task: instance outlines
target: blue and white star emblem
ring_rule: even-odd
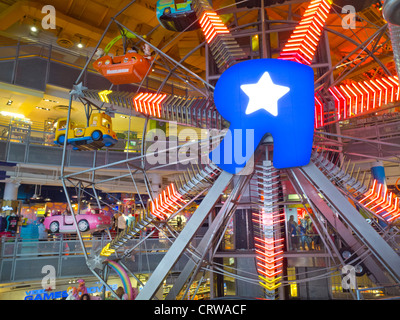
[[[273,139],[273,166],[277,169],[297,167],[305,165],[310,161],[314,131],[314,113],[315,109],[314,90],[314,70],[309,66],[288,60],[272,59],[254,59],[237,63],[223,72],[215,86],[214,95],[215,106],[222,117],[230,124],[229,131],[222,141],[209,155],[211,161],[224,170],[233,174],[248,174],[254,164],[253,152],[268,133]]]
[[[260,109],[264,109],[272,115],[274,116],[278,116],[278,100],[290,91],[290,87],[275,84],[272,80],[268,72],[264,72],[264,73],[261,77],[257,83],[241,85],[240,87],[243,92],[248,96],[249,100],[245,113],[247,115],[252,113]]]

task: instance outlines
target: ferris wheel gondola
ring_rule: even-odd
[[[132,48],[132,50],[127,50],[127,46],[126,43],[131,39],[137,37],[126,30],[121,30],[121,34],[112,40],[106,47],[104,51],[104,55],[96,60],[93,64],[94,68],[114,85],[133,83],[140,83],[151,71],[151,62],[153,58],[149,55],[143,55],[138,53],[136,48]],[[124,39],[124,55],[113,56],[109,52],[113,45],[121,39]]]

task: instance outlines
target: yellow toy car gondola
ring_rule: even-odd
[[[98,149],[105,146],[110,147],[116,144],[118,141],[116,134],[112,129],[112,124],[111,117],[104,113],[93,113],[90,118],[88,127],[77,126],[70,122],[68,133],[67,144],[73,145],[76,150],[91,150]],[[60,145],[64,145],[67,119],[63,118],[58,120],[56,127],[55,138],[54,143]]]

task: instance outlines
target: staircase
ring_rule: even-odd
[[[203,168],[191,173],[183,174],[184,177],[180,179],[181,184],[178,190],[173,182],[158,194],[159,195],[149,202],[145,215],[139,220],[129,226],[122,231],[109,243],[102,249],[100,255],[104,257],[107,257],[114,253],[120,248],[127,244],[127,242],[135,237],[143,230],[151,224],[155,224],[168,219],[178,211],[188,205],[195,196],[202,193],[213,184],[221,172],[221,170],[211,163]]]

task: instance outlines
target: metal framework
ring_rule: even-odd
[[[99,280],[115,295],[107,283],[109,273],[107,259],[118,261],[131,276],[135,276],[124,266],[123,259],[131,254],[135,247],[125,249],[121,256],[121,249],[137,234],[152,222],[161,231],[160,224],[165,225],[173,242],[170,248],[138,295],[137,300],[153,299],[161,285],[181,255],[190,256],[189,261],[165,299],[175,299],[182,290],[186,290],[182,296],[187,297],[188,288],[201,273],[219,267],[214,263],[215,244],[219,243],[227,222],[234,212],[241,192],[249,183],[251,176],[243,176],[235,179],[232,189],[219,214],[213,220],[211,214],[222,193],[230,186],[234,177],[230,174],[220,170],[211,163],[197,168],[189,168],[181,173],[174,185],[174,193],[163,196],[163,190],[152,190],[151,174],[166,165],[146,166],[146,132],[149,119],[174,120],[181,124],[197,127],[217,128],[218,135],[214,142],[225,133],[221,130],[226,126],[213,105],[212,94],[215,82],[223,70],[243,59],[272,58],[272,51],[269,34],[292,31],[295,36],[296,26],[303,26],[292,18],[301,18],[292,11],[292,4],[299,1],[289,1],[288,20],[268,20],[265,8],[254,8],[248,11],[256,11],[259,19],[253,23],[241,25],[238,14],[244,10],[231,7],[220,10],[225,13],[233,13],[235,27],[222,27],[217,15],[209,3],[203,0],[194,0],[195,10],[206,38],[205,42],[194,48],[180,61],[175,60],[118,21],[119,15],[136,1],[130,3],[112,18],[93,52],[92,58],[108,30],[113,23],[137,36],[139,42],[147,43],[157,54],[153,62],[159,64],[169,71],[156,94],[162,94],[165,82],[174,77],[185,81],[190,89],[194,89],[199,95],[195,97],[168,97],[160,104],[163,114],[150,114],[134,108],[134,101],[140,93],[141,83],[136,95],[115,91],[108,96],[108,102],[103,101],[98,92],[82,86],[81,78],[91,59],[87,61],[71,92],[66,130],[68,135],[72,99],[79,99],[99,108],[108,108],[112,104],[123,106],[129,116],[143,116],[146,120],[144,128],[141,154],[108,165],[96,166],[96,151],[91,169],[66,175],[64,171],[67,143],[65,138],[61,168],[62,184],[73,216],[78,236],[83,248],[82,236],[79,231],[67,184],[74,184],[80,196],[84,187],[92,188],[94,198],[100,207],[102,203],[95,190],[105,181],[97,178],[96,171],[104,169],[111,169],[116,166],[124,166],[126,173],[106,181],[129,176],[132,180],[132,189],[138,194],[148,193],[150,201],[142,204],[147,213],[137,223],[113,240],[100,252],[84,252],[88,267]],[[400,278],[400,258],[380,235],[363,219],[342,194],[343,186],[332,184],[323,171],[325,167],[316,167],[314,158],[308,166],[279,173],[288,175],[304,203],[310,205],[317,213],[313,219],[332,259],[343,265],[347,263],[340,257],[339,251],[326,235],[326,230],[320,219],[322,215],[333,225],[337,212],[348,225],[335,224],[344,240],[356,250],[366,255],[364,262],[375,276],[375,280],[381,283],[391,281],[381,275],[384,268],[397,282]],[[389,77],[390,72],[375,54],[377,49],[377,40],[387,32],[386,26],[376,27],[376,32],[365,41],[359,42],[324,25],[330,5],[328,1],[312,0],[306,15],[318,14],[316,21],[306,26],[314,30],[317,24],[319,29],[313,36],[312,44],[308,43],[307,33],[296,44],[296,48],[290,50],[289,59],[294,59],[306,55],[311,66],[317,70],[318,78],[315,82],[316,99],[320,99],[321,134],[326,125],[336,123],[340,119],[328,117],[333,111],[333,98],[328,89],[341,81],[370,56]],[[280,252],[276,231],[282,223],[275,215],[277,200],[272,195],[271,202],[267,204],[264,196],[269,195],[271,190],[278,187],[280,179],[273,183],[268,182],[271,178],[268,172],[271,168],[269,161],[257,167],[262,181],[262,205],[258,208],[260,216],[269,213],[274,225],[263,225],[259,242],[264,244],[260,260],[263,264],[264,275],[260,275],[268,298],[275,300],[280,281],[276,276],[282,269],[278,259],[270,259]],[[332,33],[354,44],[356,48],[335,65],[331,65],[328,37],[328,33]],[[200,196],[206,195],[183,230],[179,234],[168,225],[169,219]],[[206,54],[206,79],[202,78],[184,66],[185,59],[204,45]],[[357,52],[360,57],[363,52],[367,53],[355,67],[344,72],[337,79],[333,79],[332,72]],[[243,49],[238,43],[239,38],[250,38],[261,35],[261,45],[257,51],[251,51],[250,45]],[[210,226],[203,240],[196,246],[191,245],[191,240],[206,219],[210,219]],[[179,150],[182,146],[174,146],[158,152],[171,152]],[[341,138],[340,131],[328,134],[334,138]],[[324,200],[317,196],[318,191],[324,195]],[[90,179],[81,177],[90,174]]]

